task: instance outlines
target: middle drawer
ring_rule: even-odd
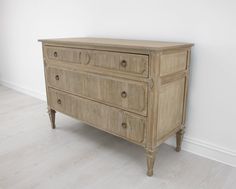
[[[82,72],[78,72],[67,70],[62,69],[54,67],[49,67],[46,69],[47,75],[47,82],[49,86],[77,95],[98,101],[110,105],[124,109],[138,114],[146,116],[147,114],[147,83],[131,81],[103,76]]]

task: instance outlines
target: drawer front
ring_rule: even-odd
[[[130,113],[125,112],[115,108],[107,106],[103,104],[72,95],[54,89],[48,88],[48,94],[49,106],[58,111],[64,113],[87,123],[98,128],[109,132],[114,134],[136,142],[138,143],[142,143],[144,139],[145,118],[143,117],[134,115]]]
[[[73,63],[80,64],[81,62],[81,57],[82,51],[79,49],[69,49],[65,48],[51,47],[44,47],[44,55],[47,60],[60,61],[65,61],[69,63]]]
[[[80,72],[76,72],[57,68],[53,67],[47,67],[47,81],[49,86],[81,96],[96,100],[100,102],[103,102],[116,107],[122,108],[129,111],[143,115],[147,115],[147,87],[146,83],[130,81],[120,79],[116,79],[108,77]]]
[[[106,69],[114,72],[125,73],[131,75],[144,77],[148,77],[148,55],[131,54],[127,53],[122,53],[103,51],[90,50],[70,48],[54,47],[45,46],[44,49],[45,55],[47,60],[57,61],[61,61],[67,63],[73,63],[78,65],[82,65],[99,69]]]

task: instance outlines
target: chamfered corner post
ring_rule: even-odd
[[[185,78],[185,86],[184,97],[183,112],[182,123],[182,127],[176,134],[176,151],[179,152],[181,151],[182,144],[185,131],[185,127],[184,124],[185,126],[186,116],[186,109],[188,93],[189,77],[189,69],[191,53],[191,49],[188,49],[187,64],[187,74]]]
[[[147,176],[153,176],[153,169],[155,161],[156,153],[156,149],[152,150],[150,149],[146,149],[147,166]]]
[[[160,81],[159,75],[160,61],[160,54],[162,53],[155,51],[150,51],[149,58],[149,67],[150,71],[149,76],[149,80],[148,85],[149,83],[148,92],[148,115],[146,133],[146,139],[147,137],[145,148],[146,152],[147,166],[147,176],[153,176],[153,170],[155,162],[156,154],[157,149],[158,151],[157,142],[157,128],[158,122],[157,117],[159,97]]]
[[[52,109],[49,107],[48,108],[48,112],[51,124],[52,129],[55,129],[56,127],[55,123],[55,119],[56,111]]]
[[[180,129],[176,134],[176,151],[179,152],[181,151],[182,144],[183,138],[185,132],[185,128],[184,127]]]

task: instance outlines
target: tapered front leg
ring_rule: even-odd
[[[147,164],[147,174],[148,176],[152,176],[153,174],[153,169],[155,161],[156,151],[157,150],[154,150],[146,149]]]
[[[51,124],[52,129],[55,129],[56,128],[55,121],[55,117],[56,111],[52,109],[49,107],[48,108],[48,112]]]
[[[183,138],[185,132],[184,128],[180,129],[176,134],[176,150],[177,152],[181,151],[181,149]]]

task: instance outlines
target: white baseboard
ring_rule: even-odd
[[[183,140],[182,146],[182,150],[207,158],[213,160],[232,166],[232,167],[236,167],[236,152],[214,145],[204,141],[198,139],[194,139],[187,136],[185,136]],[[175,146],[175,137],[173,137],[168,140],[165,143],[172,146]]]
[[[17,84],[11,82],[0,80],[0,85],[2,85],[15,90],[28,95],[39,99],[45,101],[46,101],[46,94],[41,92],[35,91],[32,90],[24,87],[22,87]]]
[[[210,159],[226,164],[231,166],[236,167],[236,152],[220,147],[214,145],[197,139],[190,138],[186,136],[185,135],[182,146],[182,150]],[[43,93],[37,91],[33,91],[27,88],[25,88],[13,83],[5,81],[0,81],[0,84],[7,87],[11,88],[15,90],[34,97],[44,101],[46,101],[46,95]],[[173,137],[166,141],[166,144],[173,146],[175,146],[175,138]]]

